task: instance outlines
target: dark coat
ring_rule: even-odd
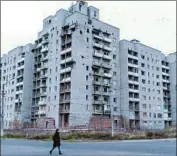
[[[61,145],[60,139],[60,135],[59,132],[55,132],[54,136],[53,137],[53,147],[56,147]]]

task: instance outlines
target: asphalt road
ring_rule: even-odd
[[[99,142],[71,142],[73,143],[66,142],[62,142],[62,146],[61,149],[63,153],[64,156],[176,156],[176,140],[174,139],[170,139],[166,140],[143,140],[125,141],[121,141]],[[49,156],[49,150],[51,149],[52,143],[51,141],[45,142],[43,141],[27,140],[3,139],[5,140],[1,140],[1,155],[4,156]],[[58,155],[58,149],[55,149],[52,154],[54,156]]]

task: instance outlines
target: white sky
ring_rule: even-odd
[[[130,40],[136,38],[142,43],[161,50],[167,54],[176,51],[176,1],[112,1],[88,1],[88,4],[96,7],[100,9],[100,20],[108,23],[120,28],[120,39],[126,39]],[[42,28],[42,23],[43,19],[50,15],[54,15],[56,11],[62,8],[66,9],[70,7],[72,1],[13,1],[1,1],[1,53],[6,53],[10,50],[19,46],[24,45],[28,43],[33,43],[37,38],[37,34]]]

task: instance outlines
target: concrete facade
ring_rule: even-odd
[[[4,128],[6,129],[13,128],[15,123],[14,122],[16,121],[21,123],[30,121],[30,111],[32,99],[32,87],[33,87],[32,83],[33,75],[31,74],[33,71],[33,55],[31,52],[33,45],[29,44],[25,46],[18,47],[8,52],[8,54],[4,54],[1,59],[1,66],[2,64],[1,71],[2,69],[1,78],[1,87],[2,89],[4,84]],[[1,101],[1,107],[2,105],[2,99]]]
[[[38,35],[38,39],[36,41],[36,47],[34,52],[35,58],[34,86],[33,93],[32,115],[31,117],[34,122],[41,117],[54,117],[56,127],[66,128],[71,126],[84,125],[88,125],[92,116],[110,116],[111,108],[115,110],[113,115],[118,115],[118,84],[118,80],[119,70],[118,66],[119,40],[119,29],[109,25],[99,20],[99,10],[93,6],[88,7],[87,3],[83,2],[77,2],[76,4],[67,10],[60,9],[54,16],[49,17],[44,20],[43,29]],[[46,75],[41,80],[40,77],[43,71]],[[40,96],[39,92],[44,92],[45,95]],[[40,68],[45,61],[45,68]],[[45,87],[42,85],[42,81],[44,82]],[[56,86],[57,90],[53,90]],[[40,59],[45,57],[45,59]]]
[[[129,127],[133,128],[148,129],[162,129],[167,126],[171,125],[171,115],[170,108],[171,110],[170,95],[170,78],[169,65],[164,54],[158,50],[152,48],[142,44],[137,40],[133,40],[129,41],[125,40],[120,40],[120,70],[121,72],[120,77],[121,88],[120,86],[121,97],[120,99],[122,115],[129,119]]]

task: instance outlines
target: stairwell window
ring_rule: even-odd
[[[88,71],[89,70],[89,66],[86,66],[86,70]]]

